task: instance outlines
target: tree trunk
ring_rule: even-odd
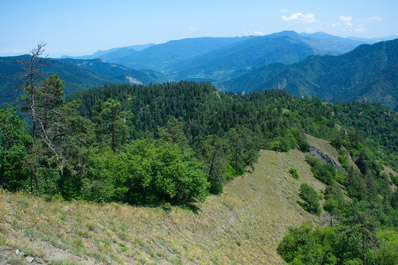
[[[4,175],[3,170],[0,170],[0,187],[3,187],[5,180],[4,179]]]
[[[113,152],[115,152],[116,146],[115,131],[115,125],[114,123],[116,122],[112,121],[111,130],[111,135],[112,133],[111,137],[111,139],[112,137],[111,142],[112,140],[111,145]]]

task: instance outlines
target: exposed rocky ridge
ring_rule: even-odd
[[[310,146],[310,154],[315,157],[321,160],[323,163],[328,164],[332,166],[338,170],[342,172],[345,172],[345,169],[339,165],[338,164],[336,161],[329,156],[327,154],[323,153],[314,146]]]

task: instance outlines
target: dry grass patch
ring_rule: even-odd
[[[0,191],[0,244],[24,251],[30,251],[32,255],[52,264],[150,264],[285,264],[276,251],[278,244],[290,226],[299,224],[306,220],[320,222],[318,218],[304,211],[297,203],[300,183],[308,183],[319,192],[326,186],[313,177],[309,166],[305,161],[305,155],[297,150],[292,150],[286,154],[272,151],[261,151],[254,172],[237,178],[227,185],[222,195],[209,197],[205,202],[196,205],[200,210],[196,213],[190,210],[177,207],[158,208],[138,207],[115,203],[102,205],[84,202],[70,202],[48,201],[21,193],[14,194]],[[300,176],[299,180],[293,179],[288,171],[294,167]]]

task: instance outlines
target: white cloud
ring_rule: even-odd
[[[353,31],[353,29],[356,30],[356,29],[353,22],[353,18],[350,16],[339,16],[338,19],[338,21],[332,24],[332,27],[338,27],[342,28],[343,31]]]
[[[250,30],[251,31],[246,30],[244,35],[249,36],[254,36],[252,35],[256,36],[260,36],[268,34],[267,33],[255,30],[254,31]]]
[[[367,30],[364,25],[366,25],[373,22],[379,22],[383,20],[383,18],[381,17],[375,16],[369,17],[362,19],[354,19],[350,16],[338,16],[338,21],[332,24],[332,27],[337,27],[341,28],[341,30],[348,32],[366,32]]]
[[[280,13],[288,13],[290,11],[286,9],[282,9],[281,11],[280,9]]]
[[[13,54],[11,55],[20,54],[29,54],[30,52],[30,50],[28,49],[18,49],[6,47],[7,48],[0,48],[0,54]]]
[[[365,19],[365,20],[369,22],[374,21],[381,21],[384,19],[382,17],[374,16],[370,17],[369,17]]]
[[[257,35],[258,36],[263,35],[267,34],[266,33],[258,31],[254,31],[254,34],[252,35]]]
[[[339,22],[340,21],[344,23],[350,23],[352,21],[352,17],[346,16],[339,16],[338,20],[339,18]]]
[[[367,31],[365,27],[364,29],[364,27],[360,25],[361,26],[359,26],[356,28],[355,29],[356,32],[362,32],[360,33],[365,32]]]
[[[282,20],[289,22],[287,21],[300,21],[308,23],[315,23],[317,20],[315,16],[316,15],[312,13],[304,14],[299,12],[297,13],[292,14],[289,16],[281,16]]]

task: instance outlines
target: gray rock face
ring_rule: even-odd
[[[325,154],[320,151],[315,147],[314,146],[310,146],[310,154],[319,159],[320,159],[322,163],[328,164],[332,166],[338,170],[342,172],[344,172],[345,171],[343,167],[339,166],[335,160],[334,160],[326,154]]]

